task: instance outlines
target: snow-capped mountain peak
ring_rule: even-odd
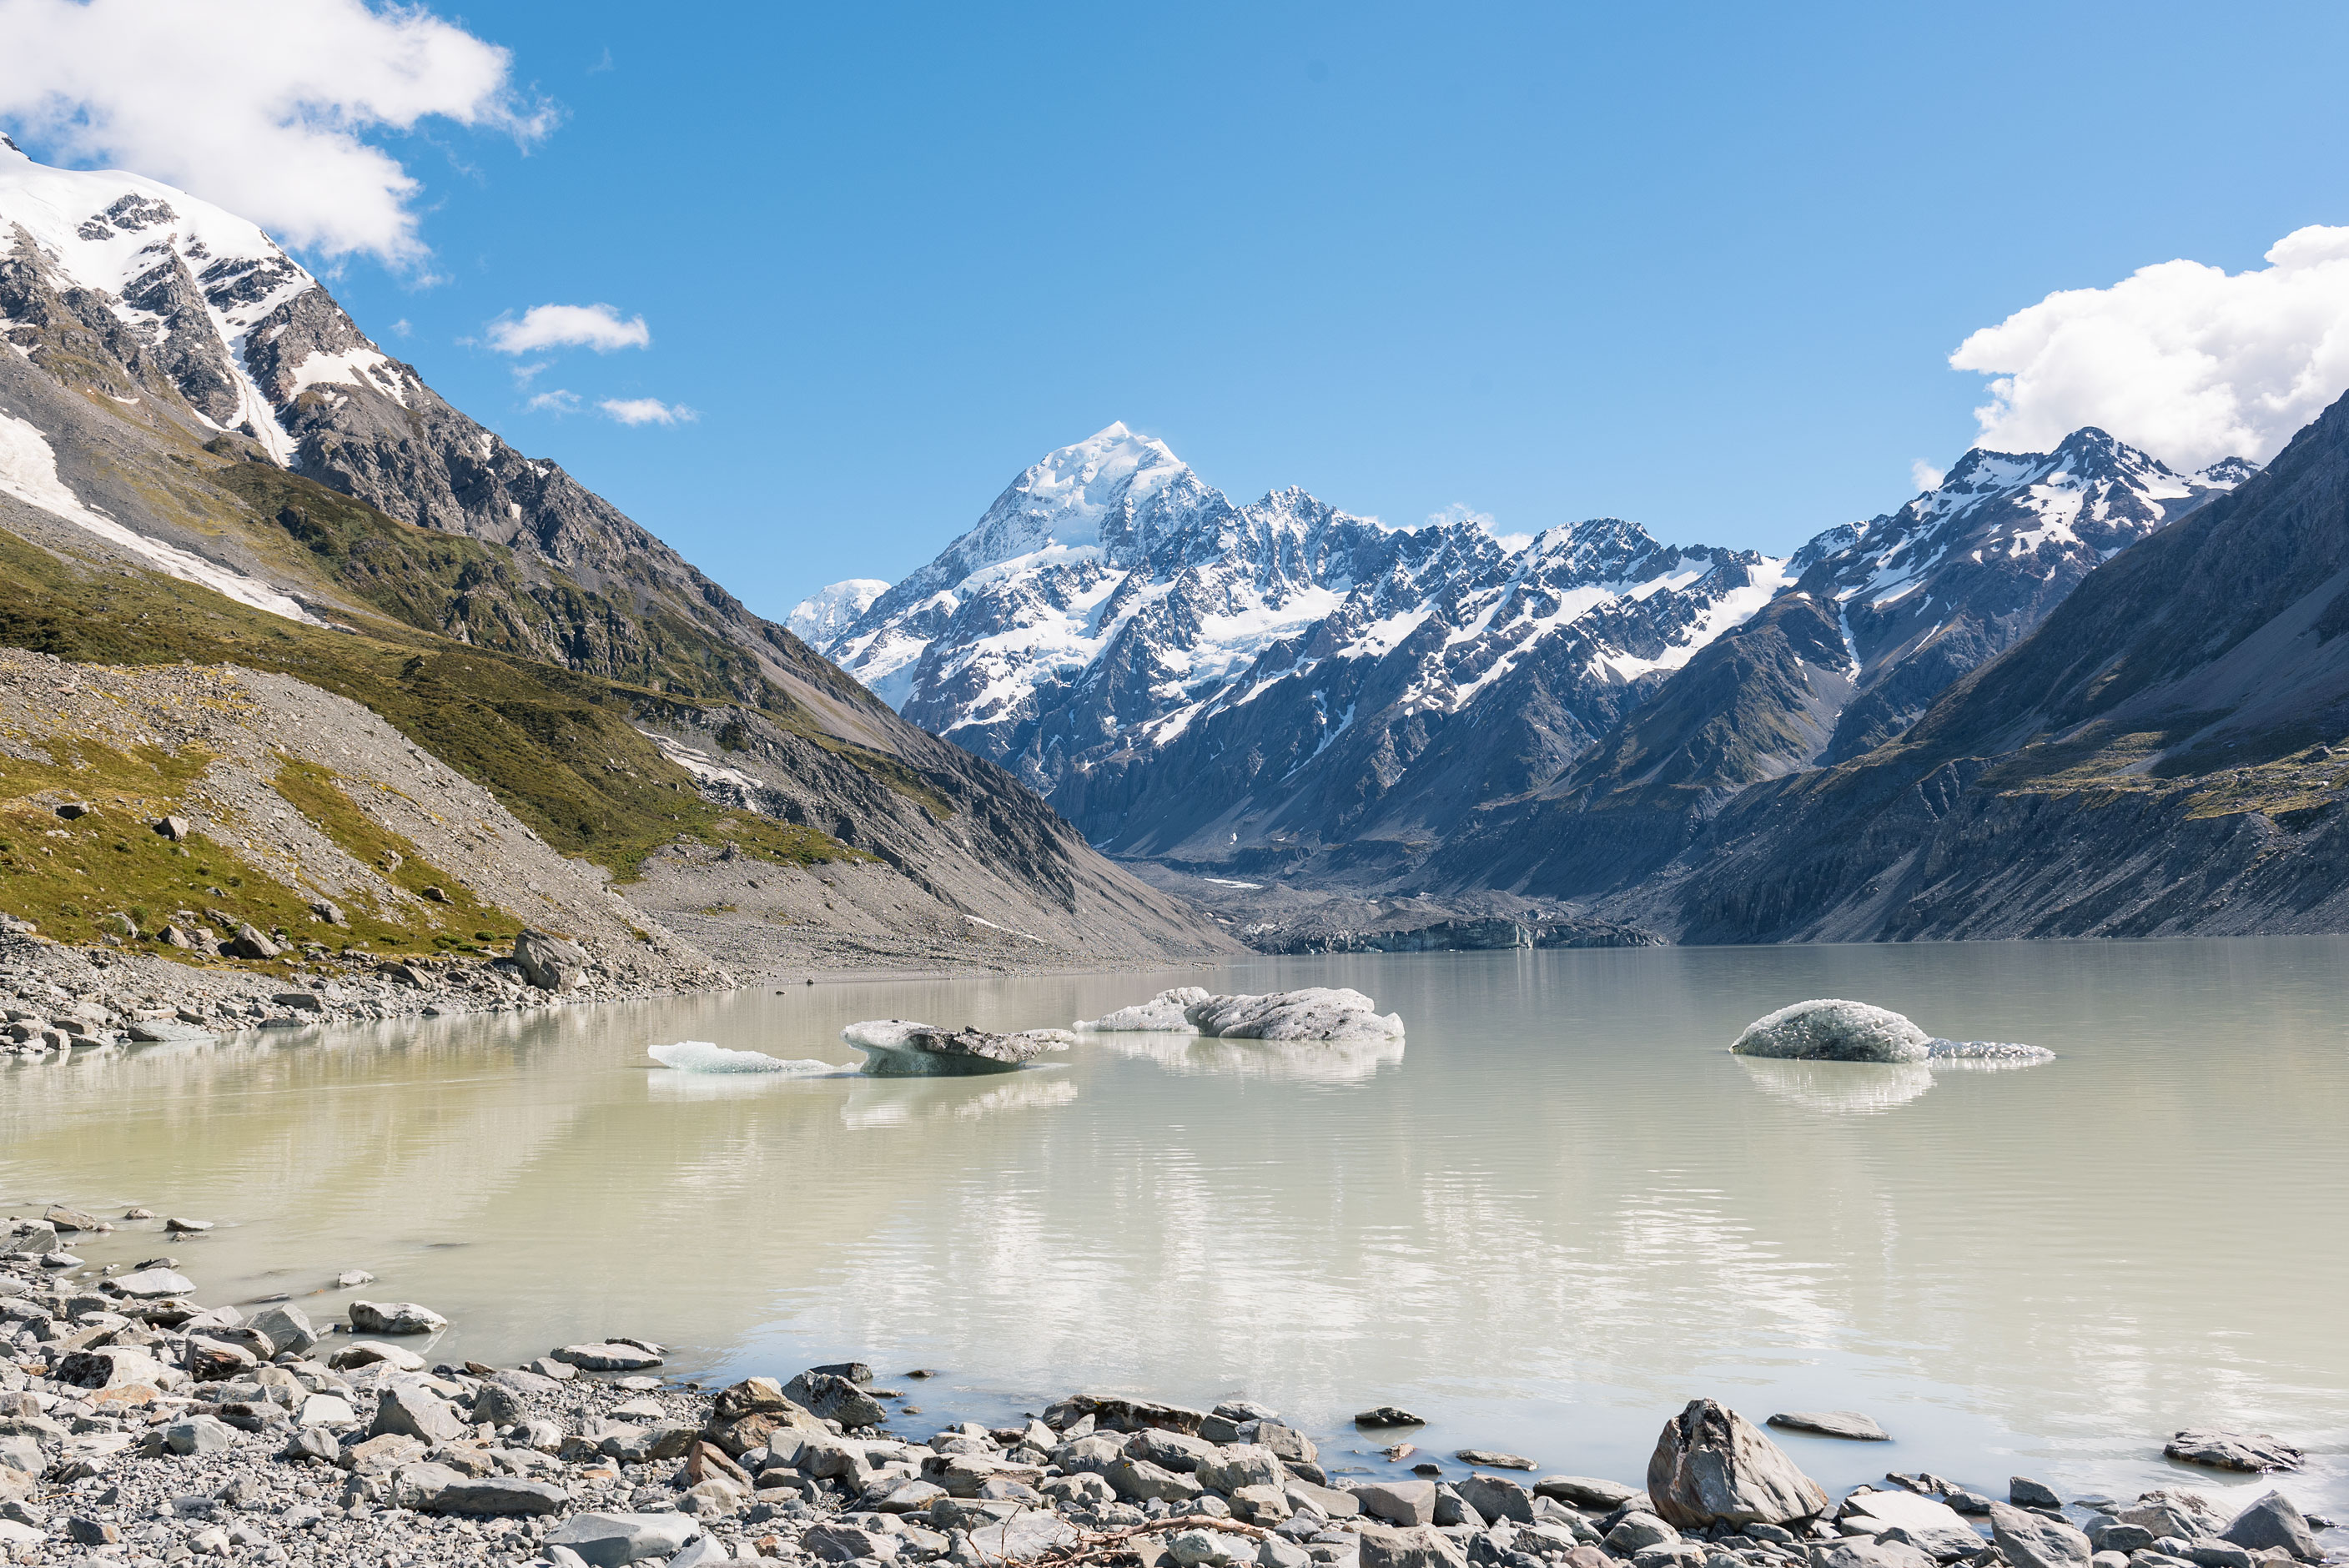
[[[255,224],[173,187],[122,170],[73,171],[39,165],[12,144],[0,150],[0,265],[14,260],[58,283],[104,296],[104,307],[209,427],[245,433],[282,465],[296,462],[298,443],[280,416],[288,404],[311,387],[362,387],[404,404],[421,383],[368,340],[328,301],[315,279]]]
[[[891,586],[883,579],[850,579],[824,587],[794,606],[784,622],[790,631],[812,645],[823,645],[843,631]]]
[[[1163,444],[1114,425],[1024,469],[975,525],[823,648],[909,718],[1014,769],[1099,838],[1102,823],[1083,798],[1106,767],[1186,770],[1273,767],[1285,794],[1345,787],[1376,753],[1389,787],[1419,789],[1410,760],[1445,727],[1521,703],[1530,683],[1572,705],[1577,727],[1593,730],[1706,642],[1756,611],[1784,582],[1783,564],[1753,553],[1663,545],[1632,522],[1601,518],[1559,526],[1510,546],[1470,519],[1399,530],[1334,507],[1293,486],[1240,506],[1203,482]],[[1268,725],[1280,735],[1271,748],[1233,738]]]

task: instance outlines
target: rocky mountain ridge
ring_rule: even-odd
[[[554,465],[525,457],[450,406],[360,332],[320,284],[255,227],[178,191],[130,174],[50,170],[0,146],[0,641],[98,662],[220,659],[286,673],[374,707],[562,849],[632,878],[663,842],[728,849],[730,834],[829,843],[885,874],[851,880],[874,888],[884,940],[913,910],[938,927],[1035,931],[1021,961],[1226,951],[1232,944],[1208,920],[1107,863],[999,769],[907,724],[782,627],[764,622]],[[661,749],[677,733],[698,735],[713,754],[756,738],[769,790],[750,807]],[[807,956],[799,934],[751,920],[752,948],[792,964]],[[919,962],[994,961],[985,941],[947,951],[919,944]]]
[[[926,727],[1012,769],[1108,851],[1200,873],[1284,876],[1366,891],[1509,889],[1550,897],[1597,896],[1637,880],[1682,849],[1721,802],[1758,781],[1858,756],[1901,733],[1948,685],[2024,635],[2097,565],[2255,471],[2239,459],[2184,476],[2097,429],[2081,429],[2047,454],[1968,453],[1937,485],[1890,514],[1824,531],[1789,558],[1659,542],[1632,522],[1599,518],[1506,541],[1472,521],[1394,530],[1288,490],[1236,506],[1159,443],[1115,424],[1019,475],[971,529],[823,645],[849,671]]]

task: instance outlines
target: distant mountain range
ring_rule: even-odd
[[[2023,638],[2103,562],[2240,485],[2257,470],[2239,459],[2187,476],[2092,428],[2038,455],[1970,451],[1940,484],[1890,514],[1825,531],[1786,560],[1713,546],[1665,544],[1620,519],[1589,520],[1506,541],[1466,521],[1393,529],[1289,490],[1236,505],[1155,441],[1115,425],[1027,469],[971,529],[818,645],[914,721],[1011,769],[1106,851],[1194,872],[1398,892],[1490,890],[1588,902],[1635,886],[1687,850],[1728,799],[1766,780],[1848,762],[1900,738],[1950,686]],[[842,588],[802,608],[833,616]]]
[[[132,174],[48,169],[0,140],[0,640],[97,662],[233,661],[293,674],[367,703],[449,764],[477,778],[548,841],[626,877],[730,849],[759,821],[846,871],[776,870],[760,897],[803,882],[799,905],[846,922],[860,909],[879,943],[916,928],[942,933],[925,963],[982,932],[1028,958],[1040,950],[1150,955],[1229,948],[1213,923],[1108,863],[1006,772],[904,720],[788,631],[761,618],[552,461],[528,457],[455,407],[363,333],[322,285],[254,224],[177,190]],[[170,615],[116,607],[104,585],[118,573],[155,573],[182,597]],[[745,929],[783,941],[781,919],[750,914]],[[739,903],[676,892],[687,913]]]

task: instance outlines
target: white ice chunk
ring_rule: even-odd
[[[1082,1032],[1164,1032],[1196,1036],[1197,1030],[1185,1016],[1185,1008],[1208,1000],[1211,995],[1202,987],[1187,986],[1165,990],[1149,1002],[1119,1009],[1093,1021],[1078,1020],[1073,1026]]]
[[[785,1060],[756,1052],[728,1049],[709,1042],[685,1041],[674,1044],[648,1047],[648,1055],[667,1068],[684,1072],[706,1074],[780,1074],[810,1075],[839,1071],[835,1065],[813,1059]]]
[[[887,1019],[854,1022],[842,1030],[842,1038],[867,1055],[863,1072],[873,1077],[963,1076],[1015,1071],[1043,1052],[1065,1049],[1076,1037],[1064,1030],[1037,1030],[1004,1035],[968,1028],[954,1030],[912,1021]]]
[[[1227,1038],[1254,1038],[1276,1041],[1345,1041],[1402,1037],[1405,1028],[1398,1014],[1378,1016],[1373,999],[1347,988],[1308,988],[1296,991],[1264,995],[1213,995],[1185,1007],[1185,1016],[1203,1037]]]

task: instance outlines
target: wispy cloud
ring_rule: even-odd
[[[556,388],[531,397],[523,405],[526,411],[553,413],[560,415],[574,412],[581,407],[581,399],[567,389]]]
[[[52,157],[135,170],[178,185],[257,222],[293,245],[327,257],[363,253],[407,270],[419,267],[427,254],[413,204],[422,187],[391,154],[361,139],[370,130],[410,131],[433,117],[504,132],[526,146],[550,133],[560,116],[551,104],[528,99],[512,86],[510,53],[418,5],[373,6],[352,0],[0,0],[0,115]]]
[[[498,352],[518,355],[558,347],[585,346],[600,353],[650,346],[650,331],[642,315],[624,319],[614,306],[601,303],[586,305],[546,304],[532,307],[517,320],[508,315],[491,323],[486,329],[488,345]]]
[[[1920,459],[1913,460],[1910,466],[1910,478],[1915,489],[1920,492],[1937,490],[1946,478],[1943,470]]]
[[[631,399],[604,399],[597,406],[606,416],[625,425],[636,426],[650,424],[669,425],[698,420],[698,411],[682,405],[667,404],[657,398],[647,397]]]

